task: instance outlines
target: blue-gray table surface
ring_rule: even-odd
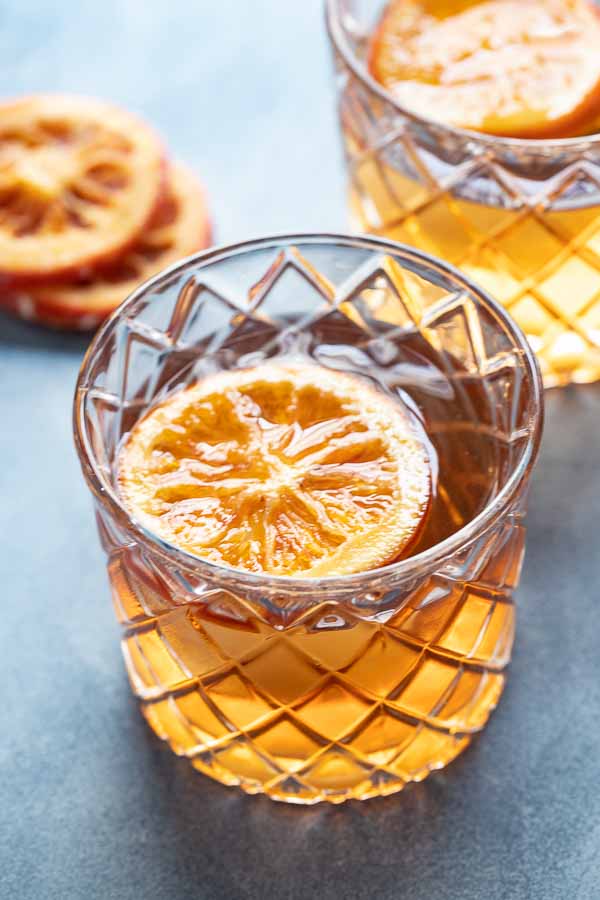
[[[0,565],[3,608],[0,671],[0,897],[41,900],[97,898],[132,900],[349,898],[587,900],[600,897],[600,385],[548,393],[547,428],[531,495],[528,550],[519,599],[518,637],[507,690],[486,731],[453,766],[395,797],[339,807],[291,808],[236,793],[196,774],[150,734],[128,690],[89,500],[80,475],[70,435],[71,394],[86,342],[82,337],[52,334],[0,316]],[[343,173],[334,117],[333,83],[319,0],[229,0],[189,2],[182,0],[109,0],[96,4],[14,0],[0,4],[0,69],[3,93],[10,95],[43,90],[75,91],[112,98],[143,113],[165,134],[173,153],[196,168],[210,191],[219,242],[275,231],[346,228]]]

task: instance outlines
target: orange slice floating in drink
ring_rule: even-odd
[[[131,114],[100,101],[66,96],[40,95],[0,104],[0,275],[11,281],[69,275],[117,255],[133,242],[149,222],[161,195],[164,178],[164,154],[160,142],[150,129]]]
[[[431,465],[424,435],[405,405],[384,395],[355,377],[312,365],[268,365],[253,369],[219,373],[177,393],[152,410],[135,426],[119,458],[119,487],[125,503],[136,520],[168,542],[213,563],[259,573],[303,577],[342,575],[379,567],[397,558],[415,540],[425,519],[431,497]]]
[[[561,137],[585,133],[600,116],[600,14],[588,0],[415,0],[391,0],[372,39],[369,57],[370,72],[400,104],[428,118],[455,126],[506,136],[533,138]]]
[[[159,204],[148,227],[122,257],[76,281],[29,287],[7,293],[0,304],[22,318],[54,327],[83,330],[95,327],[141,283],[168,265],[208,245],[211,238],[211,229],[203,191],[194,176],[183,166],[176,164],[169,167],[165,195]]]

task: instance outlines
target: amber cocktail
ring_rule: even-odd
[[[523,552],[526,491],[541,431],[541,383],[535,360],[521,333],[494,302],[457,272],[423,254],[382,240],[321,235],[267,239],[205,252],[166,272],[138,290],[98,334],[85,359],[75,399],[76,439],[83,470],[94,497],[129,679],[151,729],[198,770],[228,785],[294,803],[334,802],[389,794],[447,764],[483,728],[502,691],[514,636],[513,591],[518,582]],[[428,461],[428,486],[411,500],[423,522],[369,560],[378,567],[361,572],[343,550],[348,540],[391,510],[398,475],[387,429],[377,430],[380,415],[389,416],[401,444],[408,422]],[[135,435],[148,434],[153,487],[146,506],[127,484],[145,485],[122,460]],[[423,454],[411,456],[419,485]],[[261,466],[247,465],[259,446]],[[177,416],[165,413],[180,402]]]

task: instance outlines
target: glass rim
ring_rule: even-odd
[[[432,572],[489,530],[508,509],[536,461],[540,447],[544,415],[542,378],[536,358],[521,330],[499,303],[455,267],[424,252],[384,238],[331,232],[300,232],[270,235],[212,247],[189,256],[169,266],[137,287],[112,314],[94,336],[83,359],[77,379],[73,404],[73,428],[75,447],[87,486],[105,510],[144,546],[210,582],[217,581],[222,589],[270,590],[287,594],[314,595],[315,589],[327,590],[330,595],[388,588]],[[502,322],[523,362],[532,388],[527,444],[505,484],[472,520],[442,541],[415,555],[378,568],[347,575],[307,578],[253,573],[209,562],[165,541],[138,521],[127,509],[116,491],[107,488],[87,433],[84,406],[90,371],[106,337],[141,296],[160,287],[174,275],[189,268],[254,251],[303,244],[350,247],[387,253],[451,277],[471,293]]]
[[[590,145],[600,146],[600,133],[584,136],[561,138],[514,138],[494,135],[449,125],[419,114],[400,103],[379,83],[372,77],[361,59],[357,57],[347,40],[340,19],[340,3],[344,0],[325,0],[325,12],[327,31],[332,44],[356,78],[360,81],[373,93],[390,104],[406,118],[430,129],[435,129],[455,138],[474,141],[487,146],[502,147],[507,150],[514,149],[540,152],[584,149]]]

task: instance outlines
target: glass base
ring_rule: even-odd
[[[122,646],[130,682],[151,728],[178,755],[187,757],[197,770],[222,783],[283,801],[306,804],[383,796],[399,791],[410,781],[420,781],[455,758],[484,727],[503,690],[514,637],[514,606],[509,592],[491,589],[489,576],[482,590],[459,581],[443,586],[433,578],[383,621],[366,620],[322,603],[288,628],[277,628],[250,612],[242,597],[219,596],[217,609],[200,603],[171,608],[126,628]],[[114,561],[110,572],[118,617],[131,623],[142,588],[132,567],[122,558]],[[499,554],[488,562],[489,575],[518,567],[522,549],[522,529],[512,529]],[[150,602],[147,584],[143,602]]]
[[[404,731],[412,728],[407,724],[399,724],[391,712],[379,710],[366,722],[362,733],[347,743],[331,743],[317,750],[314,756],[302,762],[288,758],[288,771],[282,771],[282,757],[269,755],[248,736],[233,736],[192,757],[190,762],[197,771],[229,787],[238,787],[248,794],[264,794],[276,801],[310,806],[319,802],[338,804],[351,799],[360,800],[391,795],[400,791],[409,783],[422,781],[433,771],[441,769],[457,757],[471,743],[472,735],[455,735],[420,724],[414,727],[414,736],[403,743],[399,736],[391,739],[399,743],[384,742],[379,750],[365,754],[365,747],[378,731]],[[174,725],[171,717],[175,709],[167,711],[156,704],[142,705],[142,712],[153,730],[161,739],[167,740],[178,755],[186,755],[174,734],[184,726],[180,723]],[[294,745],[311,739],[293,734],[294,724],[281,722],[271,728],[272,735],[278,730],[280,740],[284,739],[283,733],[287,728],[290,746],[282,752],[294,752]],[[501,677],[479,713],[487,718],[495,707],[503,689]],[[271,738],[274,745],[278,739],[276,735]]]
[[[385,797],[400,792],[408,783],[422,781],[433,771],[443,768],[467,748],[471,740],[470,736],[448,740],[441,736],[437,749],[433,744],[428,748],[424,745],[421,750],[416,749],[416,755],[422,755],[423,770],[409,777],[382,767],[367,774],[361,768],[362,763],[333,758],[323,764],[324,784],[320,787],[314,784],[306,784],[301,777],[291,774],[285,777],[281,776],[264,783],[250,777],[255,774],[252,764],[248,776],[243,774],[236,776],[214,763],[204,763],[198,758],[191,761],[196,770],[228,787],[238,787],[248,794],[263,794],[275,801],[307,806],[322,802],[340,804],[349,800],[364,800],[379,797]]]

